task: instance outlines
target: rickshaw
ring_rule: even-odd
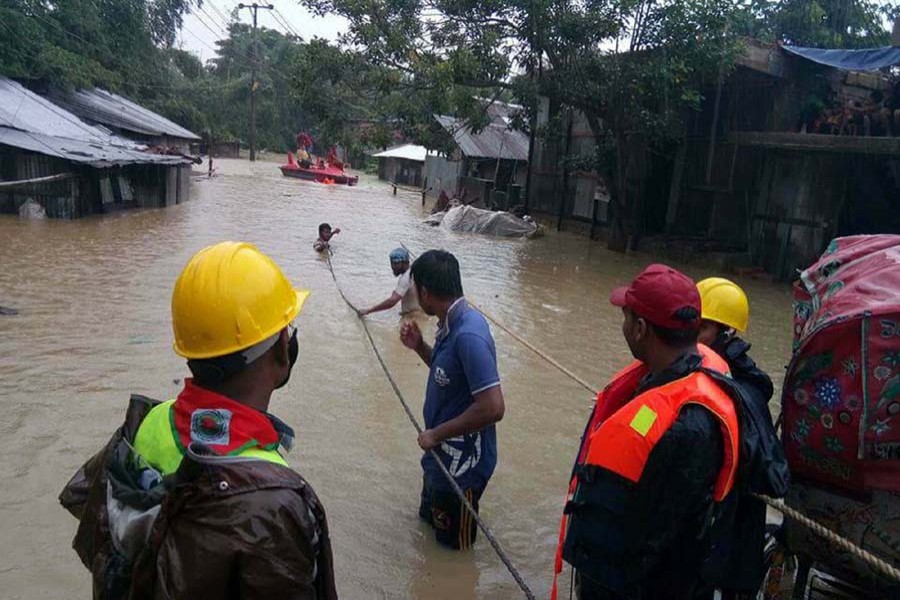
[[[782,440],[793,478],[785,503],[895,567],[900,566],[900,235],[865,235],[834,239],[817,262],[801,273],[794,286],[793,353],[785,377],[781,401]],[[900,584],[881,574],[856,553],[839,549],[832,542],[788,518],[767,545],[770,568],[759,599],[864,598],[900,598]]]

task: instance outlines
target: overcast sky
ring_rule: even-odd
[[[225,27],[234,9],[242,0],[203,0],[203,6],[199,9],[194,7],[191,13],[184,18],[184,25],[179,37],[181,47],[199,56],[204,62],[215,55],[215,41],[226,37]],[[259,10],[258,25],[287,33],[286,27],[279,23],[277,16],[283,16],[286,23],[306,40],[318,37],[333,40],[346,29],[346,23],[342,18],[335,16],[320,18],[314,16],[302,7],[297,0],[256,0],[261,4],[273,4],[279,15],[267,10]],[[243,8],[239,13],[240,21],[248,24],[252,22],[251,11]],[[244,4],[251,4],[254,0],[243,0]]]

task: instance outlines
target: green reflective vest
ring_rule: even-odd
[[[175,427],[173,408],[174,400],[169,400],[154,407],[146,416],[139,428],[134,441],[134,450],[153,467],[165,476],[175,472],[179,467],[186,451],[181,442]],[[282,456],[275,450],[267,450],[256,447],[242,449],[237,455],[244,458],[254,458],[285,466],[289,466]]]

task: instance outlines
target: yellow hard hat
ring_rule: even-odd
[[[745,332],[748,326],[749,314],[749,303],[745,293],[736,283],[724,278],[713,277],[702,280],[697,285],[701,297],[702,313],[702,319],[713,321],[733,328],[741,332]]]
[[[174,349],[177,354],[188,359],[203,359],[223,356],[249,348],[277,333],[291,323],[300,312],[309,292],[295,289],[274,261],[251,244],[227,241],[206,247],[193,256],[176,281],[172,297],[172,321],[174,336]]]

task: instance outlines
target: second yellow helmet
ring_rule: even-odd
[[[189,359],[203,359],[220,357],[249,348],[277,333],[290,324],[299,313],[308,295],[308,291],[295,289],[272,259],[249,243],[226,241],[204,248],[192,257],[176,281],[172,297],[172,319],[175,353]]]
[[[744,291],[736,283],[724,278],[714,277],[701,280],[697,285],[701,298],[701,307],[702,319],[716,322],[733,328],[740,332],[746,332],[749,319],[749,306],[748,299]]]

